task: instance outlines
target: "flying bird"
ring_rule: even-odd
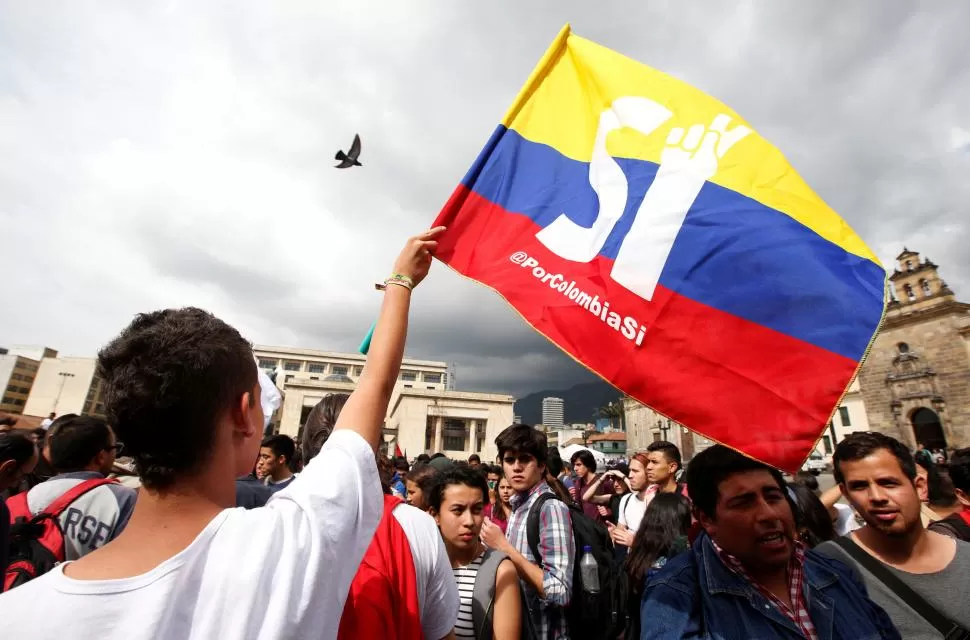
[[[336,153],[335,159],[341,162],[334,168],[339,168],[343,169],[353,166],[363,166],[358,160],[361,150],[361,143],[359,134],[355,134],[355,135],[352,145],[347,153],[341,150]]]

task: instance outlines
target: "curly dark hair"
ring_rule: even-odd
[[[202,309],[188,307],[141,314],[99,353],[97,375],[104,381],[105,411],[109,423],[133,460],[142,483],[147,489],[162,490],[169,488],[182,476],[198,472],[212,454],[219,417],[237,403],[243,394],[250,393],[250,403],[259,402],[257,371],[251,345],[231,326]]]
[[[435,474],[434,481],[426,498],[430,507],[435,513],[440,512],[446,489],[452,485],[464,485],[481,491],[483,504],[488,502],[488,487],[484,476],[479,472],[468,467],[457,466],[449,470]]]

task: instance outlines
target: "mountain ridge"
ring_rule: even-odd
[[[598,409],[610,402],[622,398],[624,394],[611,385],[601,380],[578,384],[566,389],[537,391],[517,399],[514,405],[514,414],[520,417],[523,423],[532,425],[542,423],[542,400],[546,397],[558,397],[564,400],[564,424],[593,422],[600,416],[596,415]]]

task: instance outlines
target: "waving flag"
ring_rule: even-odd
[[[496,290],[540,333],[613,385],[664,415],[705,436],[787,471],[795,471],[815,446],[864,357],[884,312],[885,272],[863,241],[810,189],[778,151],[725,105],[687,84],[570,33],[568,24],[541,60],[516,101],[434,223],[448,226],[435,256],[459,272]]]

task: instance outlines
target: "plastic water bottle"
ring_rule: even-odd
[[[583,591],[592,594],[597,594],[600,590],[598,565],[591,551],[591,546],[583,546],[583,554],[580,563],[580,567]]]

